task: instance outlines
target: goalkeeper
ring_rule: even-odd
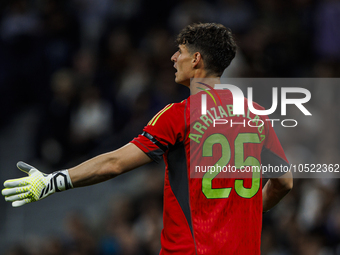
[[[236,45],[230,30],[220,24],[207,23],[190,25],[183,29],[177,37],[178,50],[171,58],[177,71],[175,75],[175,82],[190,88],[191,96],[179,103],[169,104],[156,114],[144,128],[142,133],[126,145],[114,151],[97,156],[73,168],[46,175],[26,163],[20,162],[16,166],[30,176],[19,179],[9,180],[4,183],[5,188],[2,192],[6,200],[16,207],[42,199],[54,193],[77,187],[95,184],[115,177],[152,161],[165,161],[163,229],[161,236],[161,255],[175,254],[180,255],[196,254],[226,255],[230,254],[247,255],[259,255],[263,212],[268,210],[278,203],[289,191],[293,185],[291,173],[280,173],[280,176],[272,176],[262,189],[262,178],[257,176],[243,180],[232,178],[218,178],[210,177],[190,178],[190,159],[206,162],[214,151],[223,150],[225,155],[221,158],[226,165],[236,166],[244,163],[253,165],[268,164],[275,166],[289,166],[286,156],[273,128],[265,120],[265,116],[260,117],[265,124],[263,129],[248,127],[236,126],[226,129],[222,127],[211,128],[211,125],[200,133],[197,150],[190,152],[190,143],[192,138],[189,134],[191,125],[200,119],[201,114],[190,116],[190,104],[193,111],[200,109],[201,92],[189,81],[193,78],[209,78],[211,82],[207,86],[212,87],[219,82],[223,72],[229,65],[236,53]],[[233,104],[231,92],[225,89],[220,95],[221,107]],[[240,122],[245,121],[245,115],[226,115],[229,119]],[[210,109],[216,105],[209,100],[206,107]],[[213,146],[222,149],[212,150]]]

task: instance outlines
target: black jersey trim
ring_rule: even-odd
[[[169,179],[170,186],[185,216],[191,232],[193,237],[194,237],[191,217],[191,213],[189,203],[189,188],[188,179],[187,162],[185,149],[183,141],[169,148],[169,151],[167,156]]]
[[[288,166],[289,168],[289,163],[287,162],[282,158],[270,150],[264,147],[263,148],[261,152],[261,164],[265,166],[269,166],[268,165],[275,167],[276,166],[280,166],[282,165],[283,167]],[[281,171],[277,172],[267,172],[261,176],[264,178],[277,178],[286,173],[284,172]]]
[[[152,150],[152,151],[150,150],[143,144],[137,140],[135,140],[133,141],[137,143],[141,146],[147,150],[147,152],[143,152],[154,161],[157,163],[161,163],[160,162],[163,158],[163,156],[164,152],[160,149]]]
[[[163,152],[164,153],[168,150],[168,146],[166,146],[162,144],[150,134],[144,131],[144,132],[141,134],[147,138],[161,149]]]

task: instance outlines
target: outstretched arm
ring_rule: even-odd
[[[268,180],[264,187],[262,191],[263,199],[263,212],[265,212],[269,210],[277,204],[278,204],[281,199],[293,188],[293,179],[292,174],[293,173],[289,172],[285,174],[278,178],[272,178]]]
[[[88,160],[81,164],[68,170],[70,178],[74,187],[79,187],[91,185],[108,180],[117,176],[121,174],[129,171],[152,161],[146,154],[135,145],[130,143],[114,151],[108,153],[102,154],[89,160]]]
[[[128,171],[143,165],[152,161],[146,154],[135,145],[130,143],[117,150],[97,156],[75,167],[65,170],[59,171],[46,175],[35,168],[23,162],[19,162],[17,166],[21,170],[27,173],[30,176],[18,179],[8,180],[4,183],[5,189],[2,190],[2,195],[4,195],[6,201],[12,202],[13,207],[17,207],[32,202],[42,199],[54,193],[75,187],[79,187],[91,185],[108,180]]]

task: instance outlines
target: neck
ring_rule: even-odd
[[[192,78],[190,84],[190,89],[191,95],[193,95],[203,90],[203,89],[206,90],[210,89],[211,87],[214,88],[215,86],[215,84],[220,84],[220,77],[216,77],[217,76],[213,77],[197,78]]]

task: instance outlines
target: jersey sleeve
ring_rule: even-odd
[[[153,160],[158,163],[162,160],[163,154],[168,150],[169,146],[173,145],[179,140],[184,139],[183,132],[185,128],[185,107],[183,107],[183,102],[181,103],[176,103],[170,104],[165,107],[154,116],[144,128],[142,133],[138,137],[134,138],[131,142],[141,149],[144,152]]]
[[[263,175],[264,178],[276,178],[281,176],[286,173],[289,169],[289,163],[285,155],[284,151],[280,142],[272,126],[269,121],[265,142],[262,149],[261,156],[261,160]]]

